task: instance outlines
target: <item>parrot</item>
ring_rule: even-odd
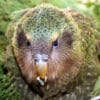
[[[95,32],[94,28],[93,23],[90,23],[90,19],[84,15],[74,10],[68,9],[62,9],[54,6],[50,4],[42,4],[33,8],[29,8],[19,11],[14,12],[12,15],[12,22],[10,23],[8,28],[6,34],[11,39],[9,40],[11,43],[13,52],[20,71],[22,75],[22,76],[28,85],[38,94],[46,99],[53,96],[58,95],[56,94],[67,92],[71,87],[70,85],[74,82],[77,77],[81,76],[80,72],[86,69],[86,64],[89,60],[93,58],[93,55],[95,51],[95,43],[96,45],[95,36]]]

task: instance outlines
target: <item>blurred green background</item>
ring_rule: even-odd
[[[7,29],[8,24],[11,20],[10,16],[12,12],[27,8],[31,8],[44,2],[46,3],[50,3],[60,8],[68,8],[66,7],[72,8],[81,12],[82,13],[86,14],[88,16],[92,17],[95,21],[96,27],[99,32],[100,32],[100,0],[0,0],[0,100],[5,100],[5,98],[8,98],[7,100],[10,100],[10,98],[7,97],[11,97],[9,96],[14,95],[13,98],[18,97],[18,95],[19,95],[21,94],[16,94],[15,96],[15,92],[17,91],[13,91],[12,88],[15,88],[15,85],[12,85],[10,89],[10,86],[12,79],[9,73],[5,75],[6,71],[4,67],[4,53],[6,48],[5,47],[6,43],[7,44],[5,36],[5,33]],[[97,85],[96,85],[94,90],[98,88],[99,88],[99,92],[96,93],[99,94],[100,94],[100,86],[98,86],[98,84],[100,82],[100,78],[99,77],[99,81],[97,84]],[[16,98],[16,100],[20,100],[17,98]],[[6,84],[6,85],[3,84],[7,83]],[[5,90],[8,89],[8,91]],[[4,95],[5,94],[7,95]]]

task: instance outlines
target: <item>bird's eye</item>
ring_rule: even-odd
[[[53,42],[53,46],[56,47],[58,46],[58,40],[56,40]]]
[[[27,41],[26,46],[28,47],[32,46],[31,45],[30,41]]]

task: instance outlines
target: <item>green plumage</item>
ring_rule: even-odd
[[[35,42],[36,39],[36,41],[40,39],[48,41],[51,39],[54,34],[60,33],[60,35],[63,31],[67,30],[67,32],[72,33],[73,37],[73,49],[72,47],[73,55],[74,53],[77,59],[78,57],[83,60],[83,64],[79,69],[79,75],[83,77],[85,73],[88,69],[88,66],[92,66],[92,67],[94,70],[96,66],[95,59],[97,59],[96,54],[95,56],[96,50],[96,36],[97,32],[94,27],[93,24],[92,20],[91,20],[85,16],[73,10],[65,10],[65,15],[63,12],[62,14],[62,9],[59,9],[49,5],[44,4],[46,5],[40,5],[35,8],[23,10],[23,11],[16,12],[11,16],[13,16],[13,20],[9,26],[7,31],[6,36],[8,37],[8,41],[11,47],[11,42],[13,45],[13,47],[16,47],[16,36],[18,29],[18,25],[22,24],[22,27],[21,27],[27,36],[31,37]],[[24,95],[24,99],[25,98],[27,97],[30,100],[31,100],[34,95],[34,94],[31,93],[31,90],[27,89],[26,89],[26,93],[25,90],[24,88],[23,90],[23,86],[28,86],[21,79],[18,80],[16,87],[20,86],[20,84],[18,83],[22,82],[21,84],[22,86],[19,90],[23,92],[21,97],[23,97],[23,95],[25,91],[26,95]],[[12,63],[12,65],[10,66],[6,65],[8,70],[12,69],[11,70],[11,73],[13,73],[12,75],[16,77],[18,75],[19,78],[20,78],[19,71],[18,73],[14,70],[17,69],[11,66],[15,65],[16,65],[15,59]],[[75,72],[73,73],[72,75],[77,74]],[[41,98],[37,96],[38,100]],[[8,58],[11,58],[9,55],[8,54]],[[81,97],[81,93],[79,93],[80,95]],[[93,73],[94,75],[94,72],[90,72]],[[67,80],[70,81],[70,79]],[[86,91],[84,90],[83,90],[84,92]],[[89,64],[92,63],[91,65]],[[77,93],[77,88],[76,91]],[[12,41],[11,39],[12,37]],[[7,52],[9,52],[8,50]],[[13,58],[15,57],[11,57]],[[80,73],[81,71],[81,75]],[[20,32],[20,29],[19,30]],[[17,70],[18,72],[18,69]],[[50,95],[51,97],[51,94]]]

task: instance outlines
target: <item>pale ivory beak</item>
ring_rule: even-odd
[[[47,62],[42,60],[40,60],[36,62],[36,69],[38,74],[41,79],[45,79],[45,78],[47,74]]]

